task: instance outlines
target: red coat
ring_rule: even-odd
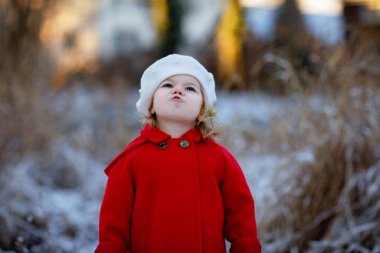
[[[199,130],[195,129],[189,131],[180,138],[173,138],[156,128],[147,125],[141,132],[141,135],[128,145],[126,149],[113,160],[105,171],[108,176],[108,180],[100,213],[99,232],[99,243],[95,252],[102,253],[226,253],[225,238],[231,243],[231,253],[256,253],[261,251],[257,233],[254,211],[254,202],[244,176],[236,160],[226,149],[211,139],[201,140],[201,134]]]

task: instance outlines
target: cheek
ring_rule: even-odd
[[[151,106],[150,110],[151,114],[155,113],[156,109],[155,108],[157,104],[159,104],[157,100],[156,92],[153,97],[151,102]]]
[[[163,101],[164,99],[162,95],[158,90],[154,95],[152,101],[151,112],[152,114],[158,110],[162,107]]]
[[[194,109],[196,109],[199,113],[203,104],[203,100],[202,97],[199,97],[195,99],[194,102]]]

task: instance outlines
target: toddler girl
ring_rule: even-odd
[[[99,232],[99,242],[95,253],[226,253],[225,239],[230,241],[230,253],[254,253],[261,252],[257,231],[254,210],[254,202],[242,171],[236,160],[227,149],[215,142],[214,120],[215,116],[214,106],[216,99],[214,77],[200,63],[190,56],[174,54],[160,59],[147,68],[141,78],[140,98],[137,103],[137,109],[145,118],[146,123],[139,136],[126,147],[105,169],[108,179],[100,213]]]

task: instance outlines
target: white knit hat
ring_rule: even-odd
[[[213,75],[209,72],[196,60],[192,57],[178,54],[171,54],[156,61],[145,70],[141,78],[141,82],[140,97],[136,104],[137,110],[140,113],[146,116],[150,116],[149,106],[150,106],[155,92],[160,83],[169,77],[182,74],[186,75],[190,75],[194,77],[199,81],[203,88],[205,93],[205,102],[212,106],[216,102],[215,83]]]

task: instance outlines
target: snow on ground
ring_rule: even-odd
[[[263,134],[270,128],[271,120],[275,117],[280,117],[297,104],[297,99],[293,97],[284,98],[272,96],[261,93],[220,93],[218,97],[217,111],[218,115],[217,119],[220,125],[225,126],[225,135],[232,134],[228,131],[244,131],[259,134]],[[289,173],[287,166],[290,157],[283,157],[278,154],[270,153],[263,153],[260,148],[260,143],[253,142],[249,144],[247,151],[247,140],[243,137],[239,138],[235,138],[231,152],[235,155],[242,168],[255,200],[256,216],[258,221],[262,218],[265,213],[267,205],[272,204],[275,200],[275,193],[273,187],[273,178],[281,176],[285,180],[285,175]]]
[[[101,90],[81,88],[72,88],[76,90],[62,92],[56,99],[56,113],[65,117],[62,121],[64,132],[53,141],[54,147],[51,153],[51,159],[55,161],[49,165],[42,165],[38,157],[26,157],[17,164],[13,165],[8,179],[10,183],[6,192],[2,192],[2,198],[8,195],[14,197],[7,208],[0,207],[0,216],[9,211],[20,214],[25,217],[26,223],[46,222],[45,229],[35,232],[46,241],[44,251],[55,250],[50,252],[91,252],[95,249],[97,242],[98,215],[106,180],[103,170],[112,157],[100,154],[105,151],[94,153],[93,148],[99,146],[100,149],[108,146],[104,137],[112,133],[102,130],[105,121],[113,128],[118,122],[120,107],[124,110],[122,123],[130,127],[132,132],[124,135],[136,135],[139,127],[138,119],[134,105],[137,99],[138,90],[132,90],[127,94],[118,93],[117,97],[113,94]],[[267,130],[273,117],[279,117],[298,103],[295,97],[282,98],[256,93],[228,93],[219,92],[218,97],[217,109],[219,114],[217,119],[226,131],[223,135],[228,136],[234,131],[254,131],[255,135],[263,133]],[[241,165],[256,201],[257,218],[259,222],[265,213],[268,205],[276,200],[273,188],[273,179],[281,175],[284,179],[289,172],[287,165],[290,159],[301,161],[308,161],[313,159],[311,151],[306,149],[294,154],[292,158],[284,157],[274,153],[263,153],[260,149],[260,143],[250,143],[248,149],[244,138],[240,138],[241,145],[239,149],[239,142],[231,143],[236,147],[229,147]],[[56,178],[66,183],[58,187],[50,182]],[[42,249],[34,248],[32,252],[37,252]],[[19,236],[21,241],[26,239]]]
[[[291,99],[287,98],[270,96],[263,93],[245,93],[237,92],[229,93],[221,92],[218,93],[217,112],[217,119],[222,124],[229,125],[234,124],[238,121],[241,128],[245,127],[249,129],[253,127],[261,129],[266,129],[269,125],[272,118],[276,116],[280,116],[289,105],[293,104],[295,99]]]
[[[14,223],[10,227],[27,226],[33,224],[41,224],[36,226],[43,229],[28,229],[34,236],[45,241],[43,248],[39,246],[32,248],[32,252],[44,252],[48,249],[53,250],[47,252],[70,252],[87,253],[93,251],[96,243],[98,214],[100,205],[99,201],[106,182],[102,172],[103,164],[99,163],[95,157],[91,157],[82,150],[76,150],[66,144],[60,143],[59,148],[54,152],[58,152],[61,159],[65,166],[69,166],[77,172],[76,177],[83,179],[83,184],[72,189],[58,189],[49,185],[40,184],[41,178],[51,175],[52,171],[48,171],[46,176],[41,174],[45,172],[40,170],[41,164],[38,163],[39,158],[33,157],[26,157],[17,164],[13,166],[8,177],[7,188],[1,192],[2,197],[7,196],[12,197],[12,201],[9,201],[7,208],[0,207],[1,211],[9,212],[20,217],[25,217],[25,221],[9,221]],[[20,234],[17,239],[21,242],[25,240],[29,240],[30,234]],[[47,168],[53,170],[56,168]],[[71,169],[68,173],[72,173]]]

